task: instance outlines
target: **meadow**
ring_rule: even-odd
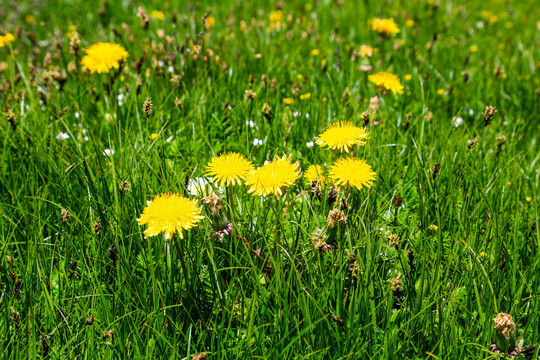
[[[252,1],[22,1],[6,0],[0,8],[0,350],[1,359],[530,359],[540,359],[540,230],[538,225],[539,181],[540,12],[534,1],[362,1],[330,0]]]

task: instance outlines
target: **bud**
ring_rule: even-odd
[[[262,111],[263,115],[266,119],[270,121],[272,117],[271,112],[271,108],[267,103],[263,104],[261,111]]]
[[[79,55],[80,45],[80,41],[78,31],[77,33],[76,31],[72,33],[72,36],[70,40],[70,52],[75,55],[76,58],[79,58],[80,54]]]
[[[268,76],[265,74],[263,74],[261,78],[263,82],[265,90],[266,88],[267,90],[269,80]]]
[[[504,313],[499,313],[493,320],[494,328],[496,332],[496,344],[498,349],[504,353],[508,353],[515,348],[515,342],[516,326],[511,315]]]
[[[153,110],[153,105],[150,97],[146,97],[146,98],[143,104],[143,112],[146,113],[147,117],[148,118],[151,114]]]
[[[67,209],[62,209],[61,212],[62,222],[67,222],[71,217],[71,213],[70,215]]]
[[[366,127],[369,125],[370,118],[369,113],[368,111],[365,111],[360,114],[363,124],[363,126]]]
[[[469,150],[475,147],[478,140],[479,139],[478,136],[477,137],[473,138],[475,139],[469,140],[468,145]]]
[[[326,221],[326,226],[327,224],[328,229],[332,229],[339,225],[340,227],[344,227],[347,223],[347,219],[343,212],[337,209],[334,209],[330,211]]]
[[[332,205],[335,201],[336,202],[339,192],[337,188],[333,185],[332,185],[328,192],[328,194],[326,200],[328,205]]]
[[[403,291],[404,287],[403,288],[403,283],[401,279],[401,274],[398,274],[396,277],[391,280],[391,285],[392,291],[394,296],[400,296]]]
[[[440,171],[440,164],[438,163],[437,162],[434,166],[432,173],[433,179],[435,180],[438,175]]]
[[[137,11],[137,18],[138,16],[141,20],[141,25],[145,31],[148,27],[149,23],[149,17],[148,15],[142,7],[139,7]]]
[[[196,353],[192,358],[192,360],[205,360],[207,358],[207,354],[205,353]]]
[[[502,135],[497,137],[497,150],[496,154],[499,155],[502,150],[502,147],[504,143],[505,143],[507,139],[505,135]]]
[[[390,234],[388,237],[388,241],[389,245],[393,247],[397,250],[399,249],[400,238],[399,237],[397,234]]]
[[[490,106],[486,106],[485,110],[483,114],[484,122],[485,122],[485,126],[487,126],[491,123],[492,119],[496,112],[497,112],[496,107]]]
[[[14,131],[18,130],[17,129],[17,125],[15,121],[15,114],[10,110],[9,110],[6,115],[6,118],[9,123]]]
[[[94,233],[98,236],[100,236],[102,229],[102,227],[100,221],[98,220],[93,223],[93,229]]]
[[[255,99],[256,93],[250,90],[245,90],[245,97],[250,100],[253,101]]]
[[[319,199],[320,200],[321,195],[321,191],[319,186],[320,182],[321,181],[317,178],[312,181],[310,191],[312,197],[315,197]]]
[[[203,198],[203,202],[211,220],[213,229],[216,234],[223,238],[222,234],[218,232],[225,230],[229,230],[229,221],[226,215],[223,211],[223,207],[221,201],[221,197],[213,193]],[[230,226],[230,230],[232,230],[232,226]],[[226,232],[225,235],[229,235]]]
[[[115,330],[113,329],[112,329],[105,331],[102,335],[102,339],[104,344],[109,345],[110,345],[110,342],[108,340],[115,334]]]

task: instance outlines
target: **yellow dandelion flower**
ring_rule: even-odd
[[[384,72],[379,72],[379,73],[372,75],[368,77],[370,81],[376,85],[376,86],[384,91],[391,91],[395,94],[401,94],[404,92],[404,88],[399,79],[396,75],[390,73]]]
[[[219,186],[240,184],[243,179],[244,181],[254,169],[253,164],[241,154],[233,152],[229,153],[224,153],[219,156],[214,157],[209,163],[206,168],[206,176],[213,176],[212,181],[219,183]]]
[[[442,89],[438,89],[437,92],[438,95],[443,95],[445,93],[445,89],[441,88]]]
[[[147,228],[145,231],[145,237],[155,236],[163,232],[168,240],[177,230],[181,239],[183,238],[182,229],[187,230],[195,226],[198,221],[204,218],[201,214],[201,210],[197,203],[178,194],[173,193],[171,194],[163,194],[156,197],[153,201],[149,201],[147,206],[138,220],[139,225],[147,224]]]
[[[332,123],[325,131],[316,138],[316,144],[322,147],[325,146],[333,150],[338,150],[342,152],[344,151],[348,153],[350,148],[355,145],[364,145],[368,135],[364,129],[360,128],[348,121]]]
[[[373,30],[385,35],[394,35],[400,32],[400,30],[396,24],[393,19],[388,19],[374,18],[376,19],[371,19],[372,30]]]
[[[406,81],[410,81],[412,79],[412,75],[410,74],[406,74],[404,77],[404,78]]]
[[[478,51],[479,49],[480,48],[476,45],[471,45],[469,49],[470,51],[470,52],[474,53]]]
[[[210,15],[210,16],[207,17],[205,21],[205,26],[206,30],[210,30],[215,24],[216,21],[214,17]]]
[[[271,194],[278,196],[283,195],[283,190],[293,185],[294,183],[300,176],[298,169],[298,163],[291,163],[291,157],[284,156],[280,158],[276,155],[273,161],[266,164],[251,172],[251,173],[246,180],[246,184],[250,187],[248,191],[254,195],[267,196]]]
[[[153,18],[160,20],[164,20],[165,19],[165,15],[162,11],[156,10],[152,10],[150,14]]]
[[[4,47],[6,46],[15,40],[15,37],[10,33],[6,33],[4,36],[0,35],[0,47]]]
[[[111,68],[119,68],[121,62],[125,60],[129,55],[127,51],[120,45],[113,43],[100,42],[91,46],[85,50],[86,54],[81,61],[82,65],[92,73],[108,73]]]
[[[344,186],[353,187],[359,190],[365,187],[371,187],[376,177],[376,173],[372,169],[372,168],[365,160],[352,157],[347,158],[343,158],[337,161],[329,170],[329,178],[334,181],[336,186]]]
[[[313,181],[317,179],[319,182],[319,184],[322,188],[327,181],[327,179],[324,175],[324,169],[319,165],[310,165],[307,170],[304,174],[304,178],[307,185],[310,185]]]
[[[532,200],[533,199],[529,196],[527,196],[526,199],[527,202],[531,202]]]
[[[284,104],[287,105],[291,105],[293,102],[294,101],[293,98],[284,98],[282,99]]]
[[[33,15],[29,14],[25,16],[25,22],[29,24],[33,24],[35,21],[35,16]]]
[[[311,51],[311,55],[314,56],[316,56],[320,54],[320,53],[319,49],[312,49]]]
[[[409,19],[407,20],[406,21],[406,25],[407,27],[411,27],[414,26],[415,22],[413,21],[415,20]]]
[[[428,228],[429,230],[433,230],[434,231],[438,230],[438,226],[434,224],[431,224]]]
[[[303,100],[307,100],[311,97],[311,93],[307,92],[309,93],[307,93],[300,95],[300,99]]]
[[[371,46],[367,45],[362,45],[359,52],[360,56],[365,57],[371,57],[373,53],[373,49]]]
[[[479,257],[484,258],[487,256],[487,253],[483,251],[479,254]]]
[[[156,140],[158,138],[158,134],[156,133],[152,133],[151,135],[151,139],[154,140]]]

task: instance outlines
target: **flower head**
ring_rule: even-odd
[[[373,83],[379,88],[386,92],[391,90],[395,94],[402,94],[404,88],[399,79],[396,75],[390,73],[384,72],[380,72],[369,76],[369,80]]]
[[[230,153],[224,153],[219,156],[213,158],[207,166],[206,171],[206,175],[213,176],[212,180],[220,184],[219,186],[240,184],[242,180],[245,180],[246,178],[254,168],[253,164],[242,155],[234,152]]]
[[[0,35],[0,48],[3,47],[7,46],[10,43],[15,40],[15,37],[10,33],[6,33],[4,36]]]
[[[326,177],[324,175],[324,169],[319,165],[310,165],[307,170],[304,174],[304,179],[306,180],[306,184],[310,185],[312,184],[314,180],[318,180],[318,185],[320,186],[324,186],[324,185],[327,181]]]
[[[182,230],[194,227],[199,220],[205,217],[201,215],[200,208],[196,202],[174,193],[169,194],[163,194],[156,197],[153,201],[149,201],[148,205],[139,219],[137,219],[140,225],[148,224],[148,228],[145,231],[145,236],[155,236],[164,231],[166,239],[170,239],[171,235],[178,231],[180,238],[183,238]]]
[[[499,313],[493,320],[494,325],[494,329],[500,334],[507,338],[516,333],[516,326],[511,315],[504,313]]]
[[[376,18],[370,20],[372,26],[372,30],[376,31],[384,35],[394,35],[400,32],[400,30],[396,24],[393,19],[386,19]]]
[[[366,160],[350,157],[352,158],[343,158],[337,161],[329,170],[329,177],[334,181],[337,186],[350,186],[360,190],[364,187],[371,187],[375,179],[376,175],[371,166],[364,161]]]
[[[121,62],[127,58],[129,54],[121,45],[113,43],[100,42],[91,46],[85,50],[86,54],[82,59],[82,65],[92,73],[108,73],[111,68],[119,68]]]
[[[317,137],[316,142],[319,146],[325,146],[334,150],[349,152],[349,148],[355,145],[363,145],[368,137],[368,135],[364,129],[360,128],[348,121],[332,123],[322,134]]]
[[[246,180],[246,184],[251,188],[247,192],[257,195],[265,196],[272,194],[279,196],[283,194],[283,189],[293,185],[294,183],[300,176],[298,169],[298,163],[291,163],[291,157],[282,156],[281,158],[276,155],[273,161],[266,164],[251,172],[251,173]]]

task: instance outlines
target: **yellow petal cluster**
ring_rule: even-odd
[[[332,123],[324,132],[317,137],[316,142],[319,146],[325,146],[333,150],[343,151],[348,153],[350,148],[355,145],[364,145],[368,135],[364,129],[358,127],[351,122],[347,121]]]
[[[393,19],[374,18],[374,19],[369,20],[371,21],[372,29],[373,30],[385,35],[394,35],[400,32],[400,30],[397,25]]]
[[[365,160],[352,157],[344,158],[337,161],[329,170],[329,176],[335,183],[335,185],[340,186],[353,187],[359,190],[365,187],[371,187],[376,177],[376,173],[372,169],[372,168]]]
[[[113,43],[100,42],[91,46],[85,50],[86,54],[82,59],[82,65],[92,73],[108,73],[111,68],[119,68],[121,62],[125,60],[129,55],[128,53],[121,45]]]
[[[266,196],[273,194],[279,197],[279,196],[283,195],[283,190],[293,185],[294,183],[300,176],[298,168],[298,163],[292,163],[291,157],[284,156],[280,158],[276,155],[273,161],[262,166],[253,171],[247,178],[246,183],[249,187],[248,192],[254,195]]]
[[[242,155],[234,152],[230,153],[224,153],[219,156],[213,158],[207,166],[206,171],[206,175],[211,176],[213,181],[219,183],[220,186],[240,184],[254,169],[253,164]]]
[[[153,201],[149,201],[147,206],[138,220],[140,226],[145,224],[148,226],[144,233],[146,237],[158,235],[164,231],[166,239],[169,239],[177,230],[181,239],[183,238],[182,229],[187,230],[195,226],[198,221],[204,218],[201,214],[201,210],[197,203],[178,194],[173,193],[169,194],[163,194],[156,197]]]
[[[4,36],[0,35],[0,47],[4,47],[15,40],[15,37],[10,33],[6,33]]]
[[[383,89],[385,91],[391,91],[395,94],[402,94],[404,88],[399,79],[396,75],[390,73],[384,72],[380,72],[369,76],[369,80],[373,83],[378,87]]]

